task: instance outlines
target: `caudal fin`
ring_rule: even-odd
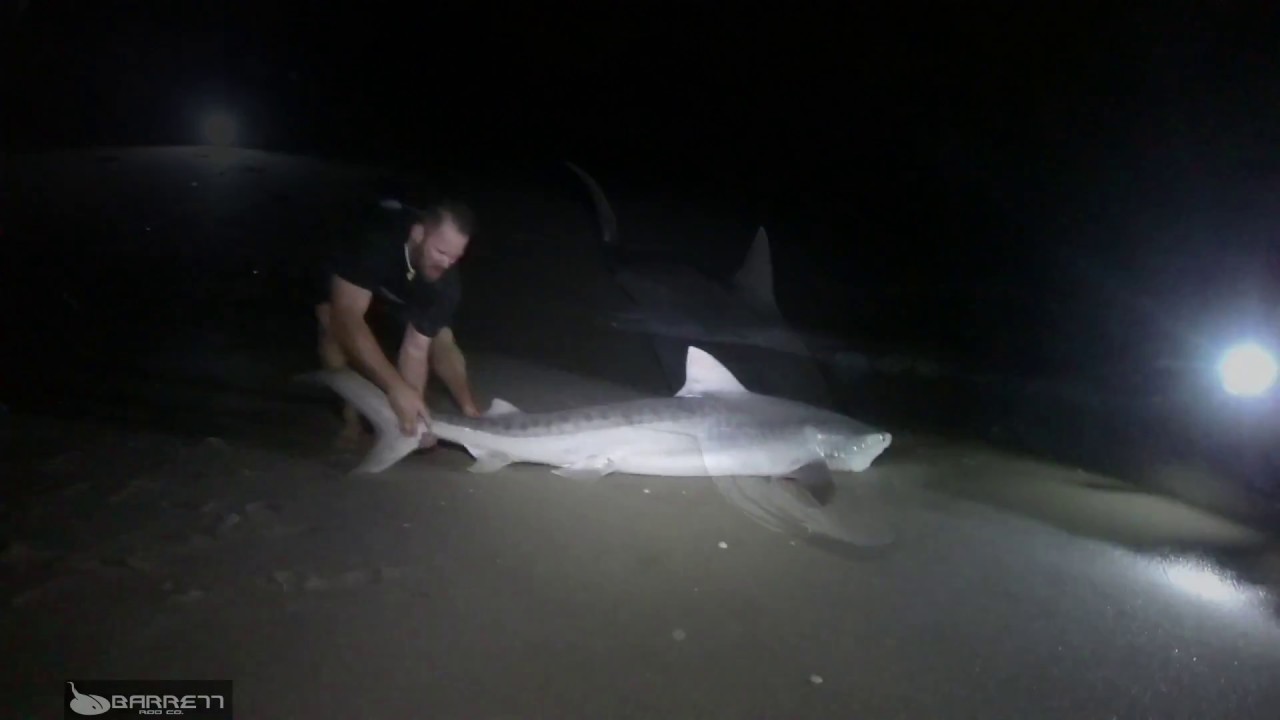
[[[356,473],[379,473],[393,465],[419,447],[421,434],[426,428],[420,425],[418,433],[407,437],[401,432],[398,420],[384,392],[364,377],[350,369],[324,370],[301,375],[298,380],[317,382],[330,388],[350,404],[373,425],[376,437],[374,446],[351,472]]]
[[[606,247],[611,247],[619,244],[619,233],[616,217],[600,185],[584,170],[571,162],[564,163],[586,184],[601,227],[601,242]]]

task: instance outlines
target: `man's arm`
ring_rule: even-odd
[[[334,337],[348,357],[362,370],[385,392],[389,394],[405,381],[396,367],[392,365],[383,352],[365,319],[365,315],[373,293],[334,275],[331,282],[331,329]]]
[[[430,349],[433,345],[432,339],[418,332],[411,323],[407,323],[399,354],[399,361],[398,365],[400,374],[409,385],[425,400],[425,393],[427,385]]]
[[[447,387],[464,413],[472,416],[480,414],[472,396],[466,372],[466,362],[450,328],[445,327],[436,336],[430,347],[432,360],[435,370]]]

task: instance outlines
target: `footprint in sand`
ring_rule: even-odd
[[[34,584],[28,584],[10,597],[10,605],[15,608],[28,606],[47,599],[69,584],[73,584],[87,576],[111,575],[129,571],[149,573],[156,568],[143,558],[79,553],[68,555],[49,555],[43,565],[54,570],[45,577],[38,578]],[[21,556],[22,551],[12,553]]]
[[[111,503],[118,503],[144,491],[158,488],[159,484],[154,482],[134,479],[107,499]]]
[[[24,571],[41,567],[59,558],[58,554],[36,549],[25,543],[16,541],[10,543],[0,555],[0,563],[17,571]]]
[[[215,536],[224,538],[230,535],[241,524],[242,520],[241,516],[237,513],[232,512],[222,517],[214,530]]]
[[[127,557],[123,561],[126,566],[142,574],[151,574],[156,572],[161,568],[158,562],[138,553]]]
[[[14,608],[20,608],[31,605],[46,597],[52,583],[47,583],[35,587],[26,589],[14,595],[10,599],[10,605]]]
[[[378,582],[378,574],[372,570],[364,569],[359,569],[342,573],[328,578],[324,578],[314,575],[309,575],[302,587],[308,591],[322,591],[336,589],[351,589],[366,586]]]
[[[260,527],[278,525],[280,515],[283,509],[279,504],[261,500],[248,503],[244,508],[245,515],[251,522]]]
[[[273,572],[271,577],[274,584],[287,593],[300,589],[309,592],[319,592],[331,590],[352,589],[386,583],[401,579],[406,575],[406,568],[384,566],[355,569],[326,577],[311,573],[306,573],[304,578],[302,573],[292,570],[280,570]]]
[[[297,525],[285,524],[282,518],[285,508],[274,502],[260,500],[244,506],[244,515],[255,530],[262,536],[272,538],[285,537],[307,532],[311,528],[306,525]]]
[[[226,539],[236,534],[247,531],[266,537],[282,537],[307,532],[311,527],[300,525],[286,525],[281,520],[283,508],[280,504],[270,501],[259,500],[250,502],[234,511],[223,514],[214,522],[209,530],[203,533],[196,533],[191,536],[191,543],[196,546],[205,547],[218,539]],[[225,504],[212,500],[201,508],[201,514],[220,514]]]
[[[216,538],[211,535],[203,533],[192,533],[188,539],[188,547],[195,549],[207,549],[211,548],[217,544]]]
[[[70,497],[78,494],[90,488],[92,486],[87,482],[78,482],[62,490],[61,495],[65,497]]]
[[[45,461],[36,468],[45,474],[56,475],[68,473],[81,467],[81,462],[83,458],[83,453],[78,450],[70,450]]]
[[[159,561],[143,553],[135,553],[127,555],[106,551],[97,553],[93,552],[79,553],[68,557],[65,562],[65,567],[75,573],[108,573],[129,570],[146,575],[157,573],[162,569]]]
[[[170,595],[171,600],[178,603],[187,604],[199,601],[205,597],[204,591],[192,587],[184,592]]]

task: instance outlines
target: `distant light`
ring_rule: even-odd
[[[218,146],[229,146],[235,143],[236,129],[235,119],[225,113],[215,113],[208,116],[204,123],[204,132],[206,139],[210,144]]]
[[[1274,356],[1261,346],[1255,343],[1242,343],[1231,348],[1224,355],[1218,368],[1223,388],[1231,395],[1246,397],[1254,397],[1264,394],[1275,385],[1280,369]]]

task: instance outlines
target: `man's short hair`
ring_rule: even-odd
[[[468,205],[460,201],[451,199],[445,199],[432,202],[421,209],[414,208],[420,221],[429,229],[434,229],[447,219],[452,221],[460,233],[469,237],[474,233],[475,223],[475,215]]]

